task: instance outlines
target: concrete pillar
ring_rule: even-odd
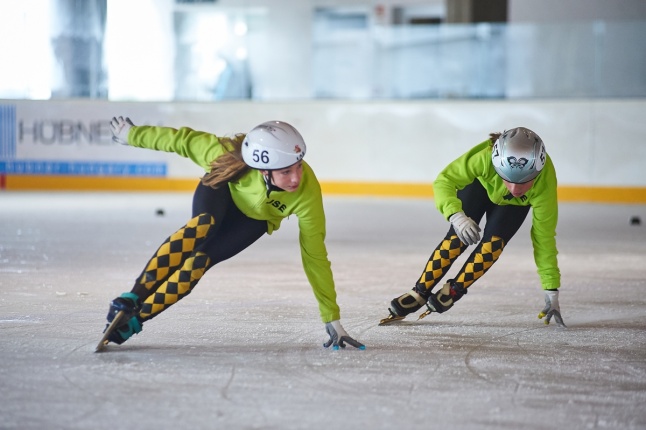
[[[508,15],[508,0],[447,0],[447,23],[467,23],[490,22],[506,22]]]

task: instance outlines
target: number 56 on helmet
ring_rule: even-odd
[[[286,122],[278,121],[267,121],[253,128],[245,137],[242,144],[242,156],[245,163],[252,168],[263,170],[274,170],[286,168],[298,162],[305,156],[306,150],[306,145],[300,133],[292,126]]]

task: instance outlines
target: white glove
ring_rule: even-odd
[[[467,245],[474,245],[480,241],[480,233],[481,229],[475,221],[465,215],[465,213],[461,211],[454,214],[449,218],[449,220],[460,240]]]
[[[134,125],[128,117],[124,118],[121,116],[117,117],[113,117],[110,123],[110,127],[113,135],[112,140],[117,143],[124,145],[128,145],[128,135],[131,128]]]
[[[322,345],[327,349],[331,344],[334,350],[338,350],[340,346],[340,348],[345,348],[345,342],[354,347],[365,351],[365,345],[362,344],[349,336],[342,326],[339,320],[334,320],[334,321],[326,323],[326,330],[330,338],[330,339]]]
[[[558,298],[559,294],[559,290],[546,290],[545,293],[545,306],[543,310],[538,314],[538,318],[541,319],[546,316],[544,323],[548,325],[552,317],[555,319],[557,326],[567,328],[563,321],[562,317],[560,313],[560,307]]]

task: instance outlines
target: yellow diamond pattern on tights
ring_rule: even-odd
[[[426,266],[425,270],[420,279],[418,284],[424,284],[426,289],[432,288],[444,275],[451,266],[456,258],[460,256],[463,251],[466,247],[461,243],[458,237],[455,234],[448,239],[444,239],[434,251]]]
[[[184,263],[182,267],[174,272],[155,292],[144,301],[140,315],[144,319],[148,319],[161,312],[181,299],[190,293],[192,289],[205,273],[210,262],[210,260],[207,255],[201,252],[196,252],[193,256],[189,257]]]
[[[174,233],[160,246],[157,252],[148,263],[139,281],[149,291],[154,289],[167,278],[169,274],[181,266],[185,259],[189,257],[201,240],[208,234],[209,230],[214,224],[214,220],[212,216],[207,214],[201,214],[188,222],[185,226]]]
[[[484,274],[497,260],[503,251],[504,245],[503,239],[494,235],[489,242],[482,242],[480,245],[480,250],[476,250],[465,264],[462,271],[458,275],[455,282],[465,288],[472,284]]]

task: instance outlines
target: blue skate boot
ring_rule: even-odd
[[[142,324],[139,320],[137,316],[141,308],[141,301],[138,296],[129,292],[123,294],[112,301],[107,316],[107,324],[104,332],[107,336],[107,341],[118,344],[122,344],[134,334],[141,332],[142,328]],[[120,317],[116,327],[111,327],[114,320],[118,316]],[[123,324],[119,324],[119,321],[123,321]],[[112,331],[108,332],[109,328]],[[122,312],[124,313],[119,315]]]

